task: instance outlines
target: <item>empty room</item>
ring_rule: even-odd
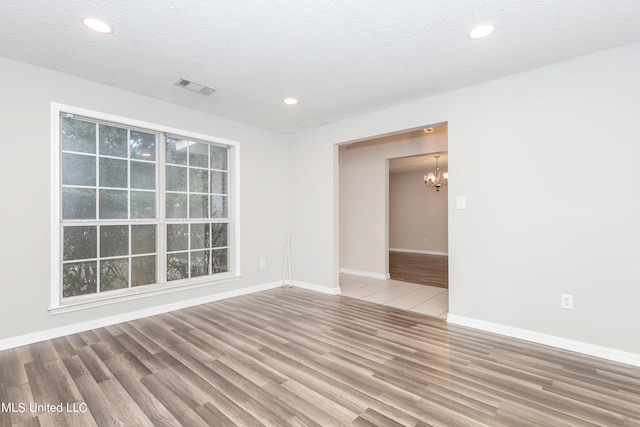
[[[640,426],[640,221],[640,148],[636,126],[640,110],[640,3],[625,0],[569,2],[350,1],[87,1],[5,0],[0,3],[0,125],[5,149],[0,157],[2,246],[0,260],[0,426]]]

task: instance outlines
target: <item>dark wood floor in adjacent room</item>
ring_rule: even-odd
[[[389,254],[389,262],[390,278],[396,280],[444,288],[448,288],[448,256],[390,251]]]
[[[180,426],[396,426],[640,426],[640,372],[638,368],[451,325],[442,320],[346,297],[332,296],[294,288],[270,290],[111,326],[0,352],[0,402],[9,403],[87,404],[88,412],[39,413],[2,411],[0,425],[43,426]]]

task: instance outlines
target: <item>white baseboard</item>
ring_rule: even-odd
[[[383,274],[385,273],[379,273],[363,271],[351,269],[344,268],[340,268],[340,273],[342,273],[360,276],[374,278],[384,280],[390,279],[390,277],[389,273]]]
[[[452,314],[448,314],[447,319],[448,323],[459,325],[533,342],[600,358],[626,364],[640,367],[640,354],[636,354],[567,339],[522,329]]]
[[[331,295],[337,295],[341,294],[341,290],[339,286],[333,287],[333,288],[297,281],[292,281],[292,286],[314,291]]]
[[[448,256],[448,252],[429,251],[423,250],[412,249],[390,248],[389,247],[389,251],[396,252],[409,253],[426,254],[431,255]]]
[[[278,281],[219,293],[212,295],[149,308],[122,314],[61,327],[0,340],[0,351],[7,349],[73,334],[111,325],[177,310],[211,302],[275,288],[281,286],[282,281]]]

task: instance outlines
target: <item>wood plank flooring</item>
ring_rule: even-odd
[[[447,324],[443,320],[341,296],[331,296],[294,288],[270,290],[107,327],[0,352],[0,426],[324,426],[640,426],[640,369]],[[30,404],[70,405],[79,411],[29,410]]]
[[[444,288],[448,288],[448,256],[424,254],[389,251],[389,266],[391,279],[407,282]]]

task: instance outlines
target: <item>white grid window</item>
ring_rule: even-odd
[[[52,306],[124,296],[161,288],[189,285],[237,275],[235,262],[233,204],[233,146],[158,129],[142,127],[60,110],[57,116],[56,154],[57,160],[56,211],[59,248],[57,259],[58,283],[53,285],[57,296],[52,298]]]

